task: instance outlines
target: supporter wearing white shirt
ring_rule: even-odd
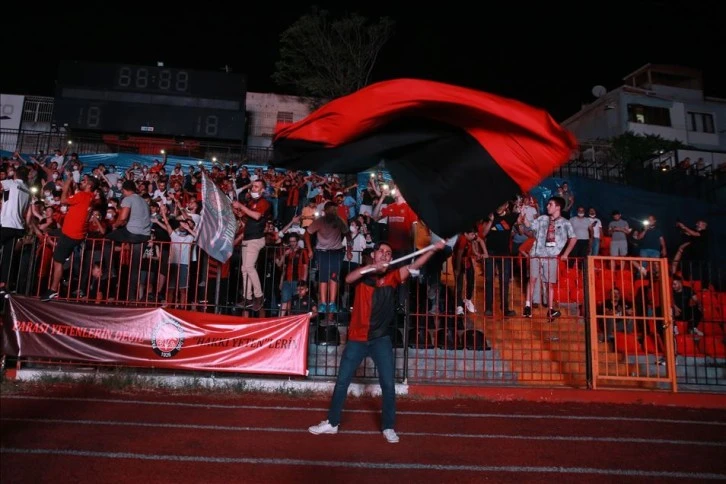
[[[523,205],[520,212],[524,217],[530,224],[540,215],[537,210],[534,206],[530,205]]]
[[[281,230],[278,235],[282,240],[287,234],[291,233],[296,235],[298,239],[298,245],[301,249],[305,247],[304,242],[304,238],[305,228],[300,225],[301,215],[296,215],[291,219],[290,223]]]
[[[79,184],[81,179],[81,174],[80,167],[75,164],[74,163],[71,174],[73,178],[73,180],[75,184]]]
[[[161,180],[157,182],[158,188],[154,192],[152,196],[152,200],[156,201],[165,205],[169,205],[170,202],[167,195],[168,190],[167,189],[167,184],[165,180]]]
[[[0,212],[0,244],[2,248],[2,253],[0,265],[0,292],[4,292],[11,266],[12,254],[16,239],[25,235],[25,223],[27,212],[30,202],[31,194],[27,185],[29,169],[24,166],[19,166],[15,171],[12,179],[2,180],[3,198],[2,208]]]
[[[169,231],[170,239],[169,268],[168,291],[167,300],[171,302],[176,301],[175,289],[178,290],[180,304],[186,304],[188,295],[187,291],[189,286],[189,267],[192,260],[196,263],[196,257],[192,258],[192,245],[196,239],[195,223],[191,220],[181,222],[177,229]],[[168,224],[168,220],[164,219],[167,224],[167,231],[171,228]]]
[[[65,161],[65,156],[61,150],[59,149],[58,148],[55,152],[55,156],[54,156],[50,159],[51,163],[56,163],[58,167],[62,167]]]
[[[105,178],[108,183],[111,187],[115,186],[120,178],[118,173],[116,173],[116,169],[115,166],[111,165],[108,168],[107,172],[105,174]]]
[[[588,219],[590,223],[590,232],[592,236],[591,243],[591,250],[590,255],[596,256],[599,255],[600,244],[602,231],[603,226],[601,220],[597,216],[595,208],[589,208],[588,215]]]
[[[571,254],[576,258],[584,258],[590,253],[591,227],[591,222],[589,218],[585,216],[586,212],[584,207],[581,206],[577,208],[577,216],[571,219],[570,222],[575,235],[577,239],[577,242]],[[571,261],[568,263],[572,264],[575,262]]]
[[[350,261],[351,265],[349,271],[353,270],[362,264],[362,253],[367,248],[372,248],[374,245],[369,236],[367,239],[366,234],[360,232],[358,222],[354,220],[349,223],[349,230],[351,234],[352,242],[352,251],[347,251],[345,261]],[[345,243],[346,249],[348,245],[346,238]]]

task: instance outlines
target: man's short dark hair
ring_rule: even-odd
[[[374,251],[378,251],[383,245],[388,246],[391,250],[392,248],[392,246],[387,242],[379,242],[375,244],[373,248]]]
[[[122,185],[122,190],[125,190],[131,192],[136,193],[137,189],[136,184],[134,181],[130,180],[125,180]]]
[[[29,171],[30,170],[26,167],[28,166],[21,166],[23,165],[16,167],[15,173],[16,177],[26,183],[28,183]]]
[[[300,236],[298,233],[294,232],[289,232],[285,234],[284,239],[285,242],[289,242],[291,238],[295,238],[298,242],[300,240]]]
[[[94,191],[98,189],[100,183],[98,179],[92,176],[88,176],[86,180],[86,183],[90,185],[91,189],[91,191]]]
[[[549,199],[549,200],[554,202],[559,206],[560,210],[563,210],[566,204],[565,199],[562,197],[558,196],[554,196]]]

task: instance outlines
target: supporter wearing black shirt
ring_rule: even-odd
[[[307,285],[307,281],[302,280],[298,282],[296,289],[296,295],[294,295],[290,303],[290,314],[299,314],[312,313],[311,318],[312,319],[317,317],[317,302],[314,297],[310,293],[309,288]]]
[[[703,318],[700,301],[691,288],[683,285],[682,277],[674,275],[672,279],[672,302],[674,319],[677,321],[684,321],[688,323],[688,328],[689,332],[699,337],[704,335],[697,327]]]
[[[710,282],[709,277],[709,271],[710,249],[709,245],[710,233],[707,222],[703,220],[698,220],[695,226],[695,230],[688,227],[679,221],[675,226],[683,232],[684,243],[680,245],[678,250],[673,260],[672,273],[675,273],[679,262],[681,262],[683,277],[688,280],[701,280],[704,288],[708,288]]]
[[[497,271],[500,287],[501,300],[500,304],[505,316],[514,316],[515,312],[511,308],[509,297],[509,285],[512,273],[512,263],[510,245],[512,229],[518,218],[518,214],[510,210],[509,201],[499,206],[495,213],[490,214],[488,222],[484,226],[483,231],[489,256],[485,261],[485,276],[486,316],[493,316],[494,302],[494,280],[495,270]]]
[[[265,181],[258,179],[253,182],[249,193],[250,199],[244,204],[237,202],[233,202],[233,208],[239,211],[244,217],[245,224],[242,245],[242,265],[241,270],[246,301],[244,307],[251,307],[253,311],[258,311],[262,308],[264,301],[264,296],[256,265],[259,254],[265,245],[265,235],[264,231],[267,220],[270,216],[272,208],[271,204],[263,198],[266,185]]]

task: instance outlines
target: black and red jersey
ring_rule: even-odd
[[[390,327],[395,319],[396,295],[396,289],[401,283],[400,271],[396,269],[381,276],[370,276],[362,278],[355,286],[355,295],[348,335],[348,339],[352,341],[369,341],[389,334]]]
[[[271,215],[272,211],[272,205],[264,198],[261,197],[257,199],[251,199],[246,202],[247,208],[263,215],[257,220],[251,217],[246,217],[245,227],[245,231],[243,236],[243,240],[253,240],[265,237],[264,230],[267,220]]]
[[[309,263],[308,252],[298,247],[285,256],[284,265],[284,281],[288,282],[293,281],[307,280],[307,268]]]

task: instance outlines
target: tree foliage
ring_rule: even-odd
[[[333,99],[354,92],[367,85],[381,49],[392,36],[394,29],[394,21],[387,17],[383,17],[373,24],[367,18],[355,13],[332,19],[328,11],[313,9],[312,13],[304,15],[281,34],[279,57],[272,80],[281,86],[291,86],[298,95],[314,98]]]
[[[685,148],[684,144],[677,140],[670,140],[657,135],[648,134],[644,135],[634,133],[629,131],[610,139],[613,154],[616,159],[623,163],[626,168],[631,169],[642,169],[645,162],[659,155],[659,153],[672,151]]]

